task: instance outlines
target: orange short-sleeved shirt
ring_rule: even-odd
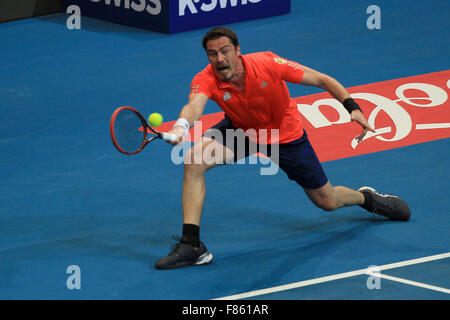
[[[203,93],[218,104],[218,105],[232,121],[233,126],[245,130],[254,129],[258,135],[260,143],[286,143],[300,138],[303,134],[303,127],[300,113],[294,100],[290,97],[288,88],[285,82],[300,83],[303,77],[304,67],[298,63],[284,59],[271,52],[260,52],[241,55],[246,73],[245,93],[243,93],[216,77],[210,65],[196,75],[191,84],[191,93]],[[279,129],[279,136],[271,138],[270,129]],[[263,134],[259,134],[261,129],[266,129],[268,135],[263,138]],[[250,135],[251,141],[256,139]]]

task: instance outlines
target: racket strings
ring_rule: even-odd
[[[115,138],[118,144],[122,150],[128,153],[132,153],[140,149],[143,143],[146,138],[146,133],[142,121],[138,115],[134,112],[130,110],[124,109],[117,116],[115,120],[114,128]]]

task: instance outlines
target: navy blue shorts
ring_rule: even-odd
[[[295,181],[304,188],[311,189],[316,189],[325,185],[328,180],[320,163],[309,141],[306,131],[299,139],[283,144],[279,144],[279,160],[276,161],[281,169],[287,174],[288,178]],[[249,156],[257,151],[264,154],[270,158],[272,153],[271,145],[267,145],[262,146],[251,142],[247,137],[245,140],[245,150],[236,150],[238,143],[234,141],[232,149],[234,153],[235,157],[234,161]],[[211,128],[221,132],[223,141],[219,141],[225,146],[227,146],[226,133],[226,129],[236,130],[229,119],[226,115],[225,118]],[[216,138],[212,130],[207,130],[204,135],[206,137]]]

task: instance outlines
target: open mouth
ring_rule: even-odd
[[[229,67],[227,66],[221,66],[217,67],[217,70],[220,72],[224,72],[228,71]]]

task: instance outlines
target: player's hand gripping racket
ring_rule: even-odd
[[[131,155],[136,154],[143,150],[147,145],[147,144],[156,139],[162,139],[169,142],[176,141],[177,137],[174,134],[159,132],[150,126],[142,115],[134,108],[124,106],[126,107],[119,107],[113,114],[110,121],[110,132],[113,143],[117,150],[127,155]]]

